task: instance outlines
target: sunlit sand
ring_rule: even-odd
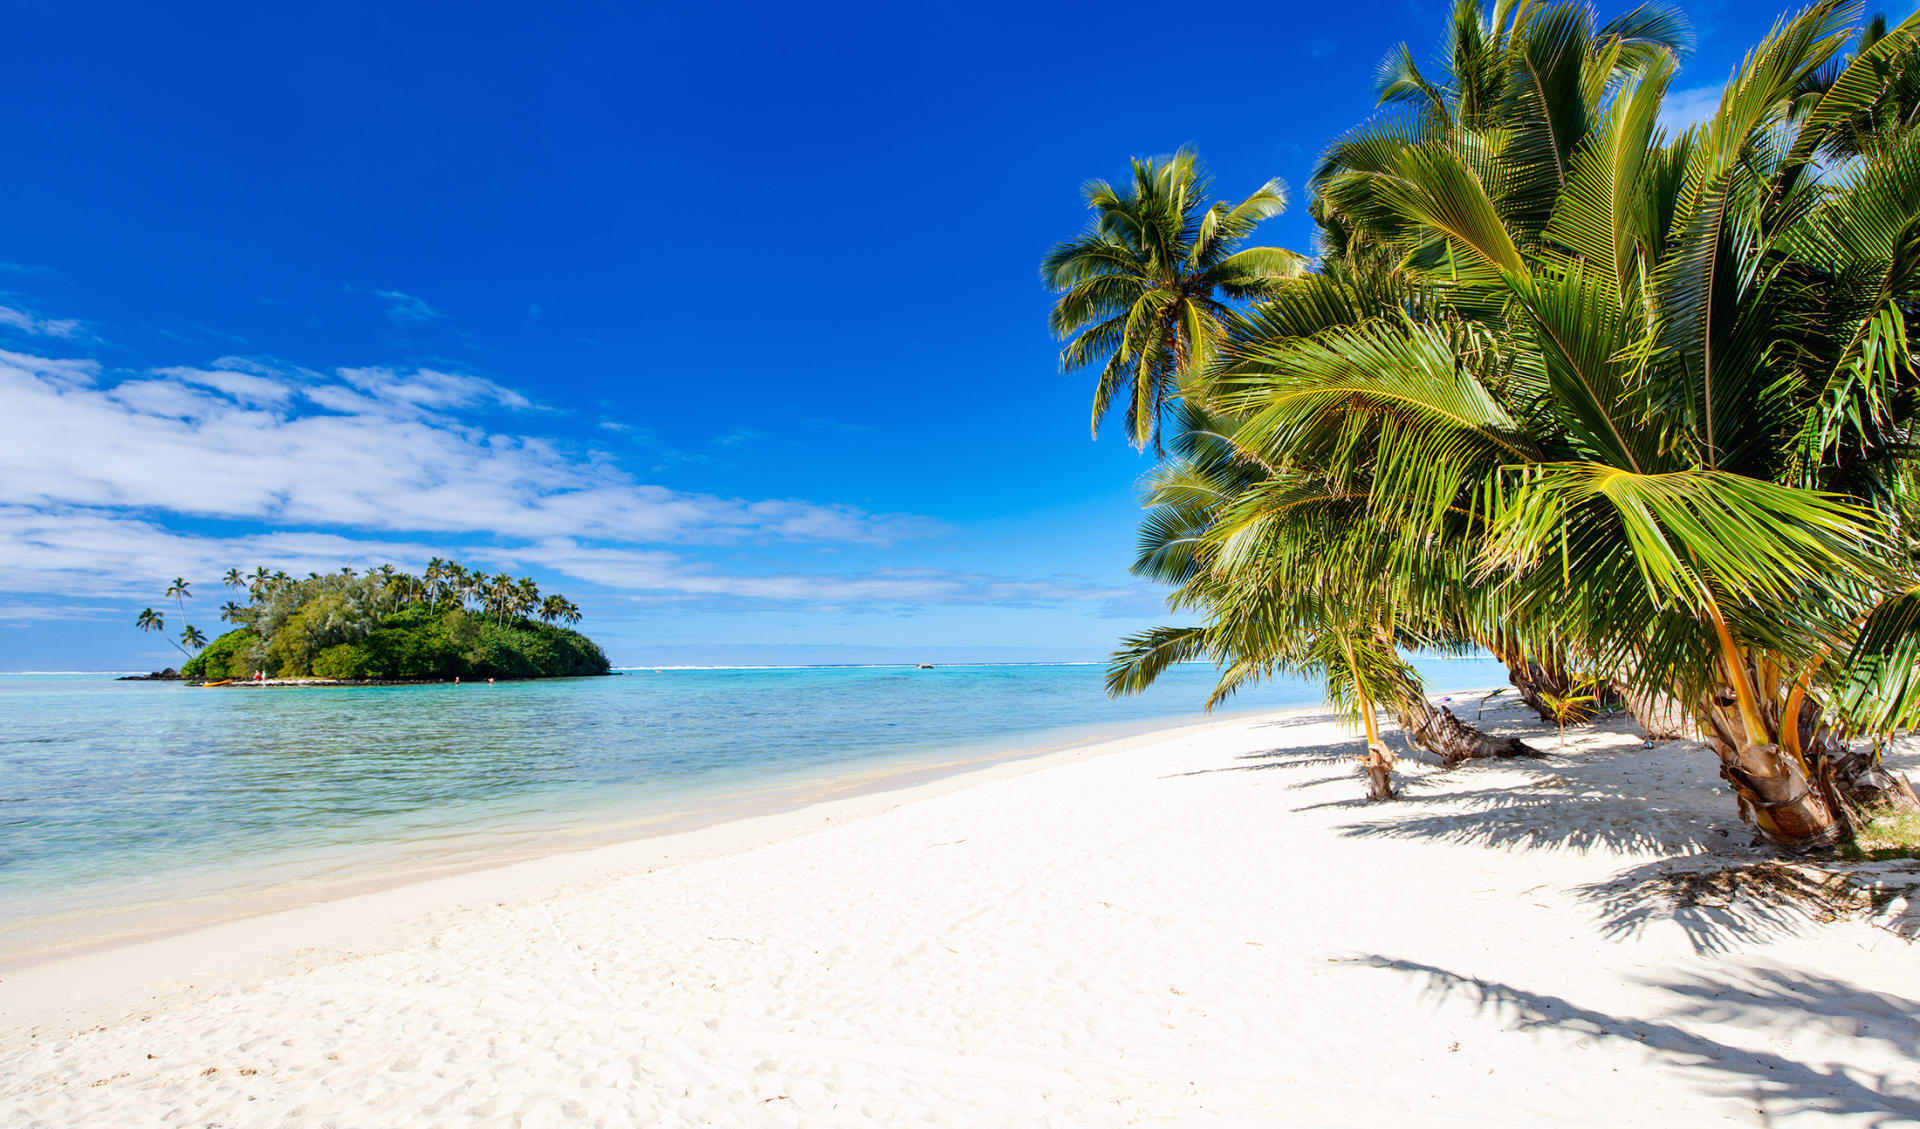
[[[0,1119],[17,1126],[942,1125],[1867,1125],[1920,1117],[1920,1082],[1913,1074],[1920,958],[1884,921],[1761,896],[1676,897],[1665,875],[1758,859],[1706,752],[1677,741],[1645,751],[1623,722],[1577,732],[1551,758],[1441,770],[1408,760],[1402,801],[1362,805],[1353,735],[1318,712],[1293,712],[1168,731],[697,832],[608,846],[21,969],[0,983]],[[1539,726],[1499,713],[1504,729],[1555,747]]]

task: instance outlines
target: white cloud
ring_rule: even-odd
[[[294,395],[293,389],[283,381],[256,374],[236,365],[228,368],[201,369],[184,367],[174,367],[154,370],[154,375],[215,390],[224,394],[240,404],[251,405],[277,405],[287,403]]]
[[[83,323],[77,319],[58,319],[44,318],[17,307],[0,304],[0,325],[11,327],[30,334],[65,339],[72,339],[82,335]]]
[[[159,598],[154,584],[177,575],[200,580],[203,590],[229,567],[261,565],[302,575],[310,571],[329,571],[348,563],[360,566],[390,562],[424,561],[431,554],[418,544],[353,539],[335,534],[304,532],[268,532],[230,537],[197,536],[170,530],[159,522],[98,511],[44,512],[25,507],[0,505],[0,569],[6,570],[4,586],[9,591],[55,593],[70,597],[140,597],[150,604]]]
[[[642,592],[782,601],[838,601],[866,603],[1043,605],[1075,601],[1105,601],[1133,595],[1133,590],[1097,586],[1075,578],[1027,580],[931,568],[884,568],[855,573],[787,573],[754,575],[720,574],[705,565],[664,552],[602,548],[560,537],[512,550],[516,560],[546,567],[605,587]]]
[[[440,311],[424,300],[413,295],[397,290],[376,290],[371,293],[387,302],[386,316],[397,324],[421,324],[444,317]]]
[[[1708,121],[1717,111],[1725,86],[1721,85],[1668,91],[1663,101],[1657,123],[1671,138],[1689,127]]]
[[[189,606],[189,613],[208,620],[225,596],[214,580],[230,567],[279,569],[297,575],[352,565],[363,570],[386,563],[417,572],[430,557],[451,555],[478,568],[517,572],[536,567],[612,590],[655,597],[783,602],[841,602],[862,605],[995,605],[1027,607],[1077,602],[1105,603],[1137,596],[1135,589],[1103,587],[1070,577],[1029,580],[930,568],[897,568],[848,573],[727,574],[706,563],[665,549],[593,545],[562,537],[513,546],[449,547],[410,540],[372,539],[309,531],[272,531],[226,536],[193,535],[170,529],[158,521],[97,510],[41,511],[27,507],[0,505],[0,574],[8,591],[61,593],[65,597],[119,597],[152,605],[166,579],[180,575],[199,582],[198,599],[217,594],[220,598]]]
[[[530,409],[533,403],[519,392],[483,378],[424,369],[401,373],[386,367],[339,369],[340,377],[354,387],[379,400],[437,410],[493,404],[512,409]]]
[[[429,369],[351,368],[325,373],[245,357],[130,374],[105,371],[97,362],[0,352],[0,592],[153,602],[163,580],[179,574],[209,583],[229,567],[283,569],[293,574],[390,563],[417,571],[429,557],[450,555],[487,570],[544,571],[637,599],[876,608],[931,605],[1104,606],[1137,599],[1139,587],[1108,588],[1074,577],[1023,579],[933,568],[746,572],[702,558],[701,550],[766,542],[883,547],[943,530],[929,519],[795,499],[751,499],[687,492],[641,482],[610,454],[534,435],[493,430],[474,423],[474,413],[535,408],[522,393],[484,378]]]
[[[127,611],[123,603],[47,603],[8,601],[0,601],[0,622],[15,625],[34,622],[114,621],[123,618]]]
[[[489,535],[525,539],[568,536],[635,542],[715,542],[760,538],[882,545],[933,532],[938,525],[923,519],[789,499],[749,500],[683,492],[639,482],[607,455],[570,449],[542,437],[492,432],[443,412],[444,406],[527,405],[524,396],[483,379],[430,371],[344,370],[337,379],[311,372],[265,377],[259,365],[159,371],[111,385],[95,364],[0,352],[0,503],[41,507],[113,507],[297,526],[343,527],[391,532]]]

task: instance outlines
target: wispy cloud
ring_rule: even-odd
[[[639,592],[781,601],[830,601],[847,604],[989,604],[1009,606],[1039,606],[1081,601],[1103,602],[1134,596],[1133,589],[1102,586],[1074,577],[1027,579],[934,568],[883,568],[855,572],[821,573],[788,572],[748,575],[722,573],[705,564],[665,552],[627,550],[594,546],[561,537],[513,549],[516,558],[611,588]]]
[[[365,293],[382,300],[386,306],[385,313],[388,319],[397,325],[415,325],[427,323],[445,317],[443,313],[424,299],[396,289],[377,289],[365,290],[349,285],[348,290],[357,293]]]
[[[552,573],[621,598],[715,607],[752,606],[906,612],[935,605],[1078,606],[1095,615],[1139,604],[1140,588],[1106,586],[1073,576],[1025,578],[930,567],[869,567],[824,572],[769,563],[744,550],[757,545],[889,547],[947,532],[930,518],[792,498],[745,498],[678,490],[640,480],[623,458],[586,441],[564,442],[526,430],[527,422],[555,418],[517,389],[472,373],[427,367],[369,366],[316,370],[269,358],[228,356],[203,364],[127,372],[91,361],[0,350],[0,540],[0,592],[33,597],[10,605],[20,609],[115,599],[148,603],[157,577],[213,577],[234,566],[306,571],[388,563],[417,569],[431,556],[452,554],[486,569]],[[589,434],[612,437],[641,464],[664,456],[650,431],[610,420]],[[763,437],[743,427],[718,440],[736,446]]]
[[[0,623],[13,624],[40,622],[112,621],[122,619],[127,612],[124,603],[95,603],[0,601]]]
[[[635,542],[720,543],[758,538],[883,545],[936,531],[938,524],[906,515],[874,515],[853,507],[784,499],[752,500],[678,491],[638,481],[614,458],[533,435],[492,432],[451,410],[529,404],[523,395],[482,378],[424,370],[345,369],[329,375],[306,370],[275,371],[257,362],[222,361],[205,369],[164,369],[113,382],[93,363],[0,352],[0,396],[11,409],[0,416],[0,502],[32,506],[112,507],[293,525],[528,538],[579,536]]]
[[[0,504],[0,569],[6,570],[4,589],[24,593],[58,593],[65,597],[130,597],[153,600],[155,579],[180,575],[207,580],[232,567],[262,565],[296,574],[337,568],[345,562],[360,566],[421,561],[432,555],[424,545],[306,531],[272,531],[223,537],[193,535],[174,530],[156,520],[101,510],[46,510]]]
[[[1676,135],[1689,127],[1709,120],[1717,110],[1725,87],[1721,85],[1669,91],[1663,101],[1657,124],[1670,135]]]
[[[392,405],[405,405],[433,411],[494,405],[523,411],[535,405],[522,393],[487,379],[466,374],[420,369],[402,372],[388,367],[342,368],[338,374],[345,382],[366,395]]]
[[[65,339],[74,339],[84,335],[84,323],[78,319],[68,318],[45,318],[15,306],[0,305],[0,324],[34,335]]]
[[[852,572],[739,574],[672,550],[634,546],[598,545],[563,537],[516,545],[484,544],[459,547],[410,539],[371,538],[316,531],[269,531],[222,536],[183,533],[153,519],[100,509],[65,509],[53,512],[22,506],[0,505],[0,572],[7,590],[99,598],[111,597],[150,602],[158,579],[178,575],[211,579],[231,567],[280,569],[297,575],[351,564],[363,569],[389,563],[416,570],[430,557],[452,552],[466,562],[498,571],[546,570],[636,598],[728,603],[833,604],[846,611],[941,605],[1040,607],[1084,603],[1099,611],[1142,595],[1135,589],[1103,586],[1075,577],[1029,579],[933,568],[883,568]]]

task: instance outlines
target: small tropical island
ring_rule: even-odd
[[[249,597],[244,605],[231,598],[220,608],[221,620],[235,626],[211,641],[190,622],[172,642],[188,657],[177,673],[182,681],[204,685],[242,684],[265,680],[334,684],[574,677],[610,674],[610,663],[597,643],[569,627],[582,619],[579,608],[560,594],[542,595],[533,579],[489,574],[435,557],[418,576],[387,565],[361,573],[350,567],[297,579],[282,571],[228,569],[222,584]],[[166,591],[185,619],[192,582],[177,577]],[[136,619],[142,631],[164,632],[166,614],[148,607]]]

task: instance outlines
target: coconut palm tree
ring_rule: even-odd
[[[486,609],[492,613],[496,623],[501,623],[512,613],[518,598],[517,583],[505,572],[493,576],[486,585],[484,596]]]
[[[1862,677],[1901,644],[1889,609],[1916,590],[1905,531],[1911,472],[1904,454],[1915,375],[1902,326],[1920,303],[1920,270],[1902,248],[1920,216],[1920,142],[1911,133],[1823,181],[1810,168],[1824,141],[1886,89],[1885,63],[1912,55],[1912,18],[1854,55],[1811,103],[1803,91],[1848,40],[1847,6],[1825,0],[1782,26],[1746,60],[1709,123],[1667,143],[1655,125],[1670,71],[1658,63],[1612,98],[1573,142],[1561,186],[1513,171],[1466,133],[1401,149],[1358,191],[1329,203],[1349,216],[1348,229],[1394,232],[1407,269],[1435,289],[1444,320],[1400,314],[1281,345],[1214,393],[1225,409],[1250,415],[1241,441],[1275,460],[1332,451],[1367,468],[1376,499],[1429,499],[1428,511],[1398,509],[1417,536],[1459,535],[1523,632],[1570,643],[1599,669],[1683,703],[1705,730],[1745,811],[1768,840],[1796,850],[1832,841],[1846,816],[1841,742],[1873,695],[1843,692],[1843,678]],[[1867,645],[1876,614],[1889,629],[1877,651]]]
[[[1842,116],[1836,117],[1820,144],[1821,153],[1835,163],[1882,152],[1920,123],[1920,67],[1915,66],[1913,45],[1896,43],[1890,52],[1879,47],[1890,31],[1885,15],[1874,15],[1863,28],[1844,67],[1828,67],[1807,79],[1796,96],[1797,108],[1813,107],[1832,92],[1838,79],[1856,60],[1867,60],[1867,69],[1854,77],[1872,93]]]
[[[193,652],[187,649],[189,645],[197,649],[205,644],[205,636],[194,626],[188,624],[178,640],[168,640],[190,658]],[[136,618],[136,626],[144,632],[159,632],[165,629],[164,615],[149,607],[142,610]],[[176,587],[181,586],[184,582],[176,580]]]
[[[1327,679],[1332,700],[1346,702],[1368,735],[1367,773],[1371,798],[1391,798],[1393,764],[1374,719],[1376,705],[1392,710],[1407,741],[1453,764],[1480,757],[1535,755],[1524,743],[1483,733],[1429,703],[1403,653],[1405,648],[1467,649],[1467,636],[1446,598],[1451,590],[1432,581],[1433,562],[1405,554],[1390,532],[1372,523],[1366,485],[1349,477],[1268,465],[1242,443],[1239,419],[1208,414],[1190,399],[1181,409],[1185,425],[1175,438],[1176,455],[1149,475],[1136,574],[1176,586],[1169,605],[1177,611],[1203,611],[1206,629],[1162,629],[1129,639],[1109,670],[1109,690],[1120,694],[1145,688],[1174,658],[1207,655],[1225,671],[1209,707],[1247,681],[1285,672]]]
[[[228,569],[223,578],[223,585],[237,590],[245,587],[247,582],[241,571],[236,567]]]
[[[221,608],[221,621],[236,624],[245,622],[247,610],[233,601],[229,600]]]
[[[1259,223],[1285,210],[1286,186],[1274,179],[1237,204],[1206,199],[1211,184],[1192,149],[1183,149],[1170,158],[1132,161],[1131,181],[1122,189],[1100,180],[1089,181],[1082,191],[1095,216],[1084,235],[1056,246],[1043,262],[1042,275],[1057,297],[1049,319],[1052,330],[1067,343],[1059,357],[1063,372],[1099,367],[1091,420],[1095,435],[1117,397],[1124,400],[1127,435],[1136,448],[1160,447],[1161,416],[1187,373],[1210,364],[1224,338],[1230,309],[1223,299],[1252,298],[1265,293],[1274,281],[1299,274],[1306,260],[1294,252],[1271,247],[1241,247]]]
[[[483,571],[462,569],[458,572],[459,593],[463,605],[469,600],[482,603],[483,611],[486,594],[490,589],[492,578]]]
[[[1670,71],[1691,47],[1691,33],[1682,15],[1648,3],[1602,25],[1588,4],[1495,1],[1488,12],[1479,0],[1455,0],[1446,29],[1445,53],[1430,77],[1403,43],[1381,63],[1376,87],[1385,112],[1347,134],[1329,148],[1311,181],[1322,249],[1336,257],[1380,253],[1434,267],[1448,262],[1448,245],[1426,226],[1409,223],[1386,199],[1400,183],[1394,169],[1409,151],[1435,145],[1453,146],[1483,167],[1498,160],[1499,176],[1488,176],[1494,203],[1506,225],[1522,239],[1537,237],[1551,213],[1553,196],[1567,185],[1576,152],[1620,84],[1657,71]]]
[[[184,616],[184,598],[191,598],[190,583],[184,579],[176,577],[163,594],[169,598],[175,598]]]

